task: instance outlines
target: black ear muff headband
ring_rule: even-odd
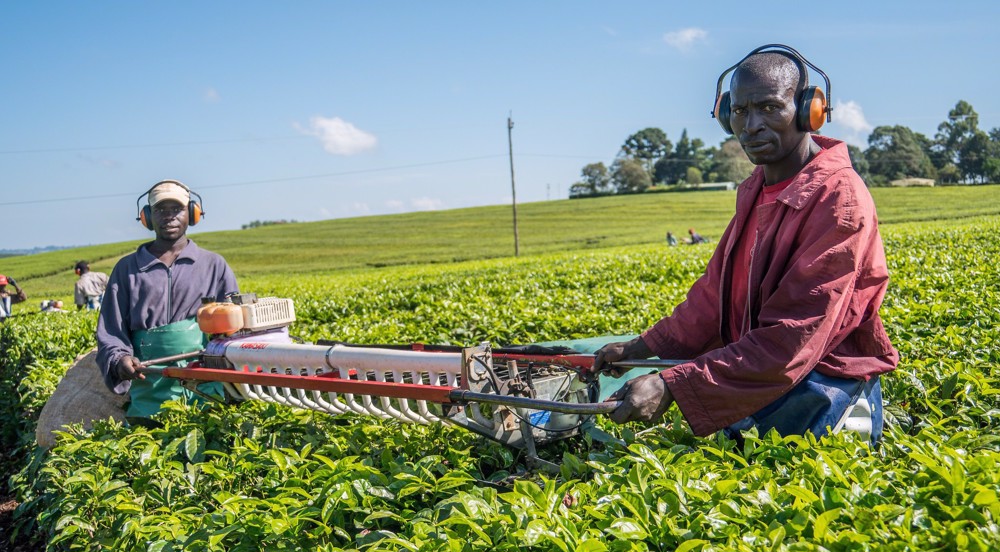
[[[205,213],[202,206],[203,201],[201,196],[180,182],[173,180],[164,180],[155,184],[144,193],[138,197],[136,201],[137,207],[137,215],[136,220],[149,230],[153,230],[152,213],[152,209],[148,204],[144,206],[140,206],[141,199],[147,196],[157,187],[163,184],[174,184],[184,188],[189,194],[189,196],[197,196],[197,201],[189,200],[187,205],[189,226],[194,226],[204,217]]]
[[[805,72],[807,66],[822,76],[825,82],[826,92],[815,86],[808,86],[801,92],[796,105],[796,121],[799,129],[806,132],[813,132],[819,130],[824,122],[832,121],[832,108],[829,103],[831,98],[830,89],[830,80],[824,72],[807,60],[797,50],[782,44],[769,44],[754,49],[737,63],[725,70],[718,78],[715,104],[711,113],[712,117],[716,119],[727,134],[734,134],[730,123],[731,105],[730,91],[722,92],[725,77],[748,58],[758,53],[776,49],[785,51],[792,55],[799,63],[800,71]]]

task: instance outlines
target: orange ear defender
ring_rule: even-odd
[[[137,198],[136,202],[137,206],[137,215],[136,220],[149,230],[153,230],[152,213],[152,208],[148,204],[140,207],[140,203],[143,197],[147,196],[158,186],[162,184],[169,183],[175,184],[183,188],[188,192],[190,196],[196,196],[198,201],[190,200],[187,205],[188,215],[188,225],[193,226],[199,223],[205,214],[202,205],[203,200],[200,195],[192,190],[181,182],[173,180],[163,180],[155,184]]]
[[[801,72],[805,74],[807,66],[821,75],[825,82],[825,93],[817,86],[808,86],[800,92],[796,107],[796,122],[799,130],[807,132],[814,132],[820,129],[824,123],[832,120],[832,108],[829,104],[830,94],[830,80],[824,72],[807,60],[796,50],[788,46],[780,44],[769,44],[754,49],[737,63],[724,71],[718,78],[715,104],[711,113],[712,117],[716,119],[727,134],[734,134],[730,123],[731,107],[730,91],[722,92],[723,83],[726,75],[736,69],[744,61],[751,56],[764,51],[783,50],[789,53],[798,63]]]

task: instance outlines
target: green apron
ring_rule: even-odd
[[[605,336],[570,340],[565,340],[536,343],[542,346],[564,346],[584,354],[594,354],[604,345],[609,343],[632,340],[636,335]],[[600,391],[598,401],[604,401],[628,381],[639,376],[660,371],[655,368],[636,368],[626,372],[621,378],[615,378],[603,373],[599,375]]]
[[[152,329],[135,331],[132,337],[132,343],[135,356],[142,361],[202,350],[207,342],[195,319],[191,318]],[[129,393],[131,401],[126,413],[126,417],[147,418],[159,412],[162,402],[184,396],[190,402],[200,403],[205,400],[187,389],[183,388],[178,380],[148,373],[144,379],[133,379]],[[222,383],[212,382],[197,386],[200,392],[223,398]],[[162,366],[186,366],[188,361],[176,361]]]

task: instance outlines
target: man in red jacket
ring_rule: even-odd
[[[874,204],[865,184],[852,167],[845,143],[813,134],[829,111],[821,89],[808,86],[807,61],[791,48],[774,44],[754,51],[734,67],[730,92],[720,94],[715,108],[723,128],[736,135],[756,169],[738,188],[736,212],[702,276],[693,286],[682,304],[634,340],[608,344],[597,353],[594,371],[622,372],[607,363],[651,357],[693,359],[676,367],[632,379],[610,399],[624,402],[611,416],[615,422],[656,420],[675,401],[696,435],[705,436],[723,429],[732,437],[754,426],[761,434],[773,428],[783,435],[810,432],[818,436],[844,425],[849,415],[871,416],[866,432],[875,445],[883,432],[879,375],[893,370],[899,361],[878,314],[889,280]],[[860,401],[867,409],[855,410]]]

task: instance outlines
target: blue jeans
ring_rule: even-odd
[[[810,430],[817,438],[826,435],[829,428],[835,428],[848,409],[861,398],[866,398],[871,408],[871,429],[870,442],[873,447],[878,447],[884,427],[880,380],[877,376],[868,381],[830,377],[813,370],[808,376],[789,392],[756,413],[724,429],[729,437],[740,441],[739,432],[755,426],[761,436],[774,427],[782,436],[805,433]]]

